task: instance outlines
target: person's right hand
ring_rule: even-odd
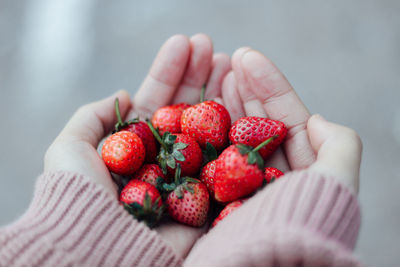
[[[349,128],[326,121],[319,115],[310,116],[309,112],[285,77],[271,61],[259,52],[246,47],[237,50],[232,57],[232,71],[225,77],[222,88],[223,101],[231,115],[233,122],[242,116],[260,116],[284,122],[288,129],[287,137],[282,150],[278,150],[267,163],[267,165],[276,167],[284,171],[304,169],[309,168],[315,171],[324,173],[336,178],[354,192],[358,192],[359,174],[362,146],[360,138],[356,132]]]

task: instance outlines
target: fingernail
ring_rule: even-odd
[[[233,55],[240,55],[244,54],[248,51],[252,49],[251,48],[246,46],[242,47],[241,47],[236,50]]]
[[[243,67],[249,72],[249,74],[255,78],[259,78],[265,75],[266,71],[267,69],[268,71],[268,63],[265,57],[260,53],[254,50],[250,50],[243,55],[242,60]]]
[[[319,120],[324,121],[326,122],[327,120],[320,114],[314,114],[313,117]]]

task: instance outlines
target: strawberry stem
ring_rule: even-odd
[[[156,139],[165,150],[166,151],[168,151],[168,147],[167,146],[162,140],[159,134],[155,129],[151,122],[149,121],[151,120],[146,119],[146,122],[153,134]]]
[[[174,176],[175,180],[174,178],[175,181],[174,181],[177,187],[180,183],[181,169],[181,167],[179,163],[178,162],[177,167],[175,173],[175,178]]]
[[[205,101],[205,93],[206,85],[205,83],[201,89],[200,99],[200,103],[201,103]]]
[[[115,124],[115,128],[114,132],[118,132],[119,131],[124,127],[128,125],[129,125],[129,123],[123,122],[120,112],[119,104],[119,100],[117,97],[115,100],[115,110],[117,118],[117,123]]]
[[[123,123],[120,112],[119,104],[119,100],[117,97],[115,100],[115,110],[119,126],[120,125],[124,124]]]
[[[260,144],[255,148],[251,151],[255,152],[259,151],[262,148],[274,140],[279,136],[277,135],[275,135],[271,137],[266,140]]]

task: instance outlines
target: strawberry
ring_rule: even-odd
[[[275,151],[285,138],[287,133],[287,129],[283,123],[279,121],[273,120],[267,118],[255,117],[243,117],[235,122],[232,126],[229,133],[229,138],[232,144],[237,144],[239,143],[255,147],[262,143],[265,140],[273,136],[277,135],[278,137],[272,142],[263,148],[259,152],[264,160]]]
[[[268,167],[266,168],[265,169],[265,179],[267,183],[271,183],[278,179],[279,177],[284,175],[284,173],[278,169],[273,167]]]
[[[121,131],[123,130],[131,132],[137,134],[142,141],[145,148],[146,153],[145,162],[150,163],[154,163],[155,159],[158,152],[157,145],[156,141],[150,129],[146,123],[141,121],[137,118],[130,120],[126,122],[123,122],[120,113],[119,106],[119,102],[118,97],[115,101],[115,110],[117,117],[118,121],[115,127],[115,132]]]
[[[181,125],[182,133],[186,134],[194,138],[202,148],[205,148],[208,141],[217,150],[221,150],[228,144],[228,134],[231,123],[231,119],[229,114],[225,107],[213,101],[205,101],[195,105],[184,110],[181,119]]]
[[[262,158],[257,152],[264,146],[267,145],[274,140],[275,136],[268,139],[255,148],[241,144],[232,145],[225,149],[217,160],[216,165],[214,188],[214,198],[219,202],[230,202],[252,193],[263,185],[264,175],[263,171],[264,167],[264,162]]]
[[[155,186],[157,186],[157,178],[162,178],[166,182],[166,178],[161,169],[157,164],[144,164],[134,175],[131,179],[135,179],[143,181],[151,184]]]
[[[157,145],[156,141],[151,131],[146,123],[141,121],[140,122],[138,118],[129,121],[130,124],[124,128],[122,128],[122,130],[129,131],[134,133],[137,134],[142,141],[145,148],[146,153],[145,162],[147,163],[151,163],[155,162],[155,159],[158,152]]]
[[[216,160],[213,160],[205,165],[202,170],[199,179],[200,177],[201,182],[205,184],[207,188],[210,193],[210,195],[214,195],[214,184],[216,165]]]
[[[168,196],[166,202],[169,215],[176,221],[192,226],[200,227],[206,222],[209,208],[209,194],[205,185],[196,179],[188,177],[180,177],[180,166],[178,165],[175,176],[175,182],[168,185],[164,185],[164,188],[168,188],[170,191],[173,190]]]
[[[162,136],[165,132],[176,133],[181,133],[181,118],[182,112],[191,105],[185,103],[181,103],[177,104],[163,107],[159,109],[154,113],[151,121],[154,127],[159,130],[159,134]]]
[[[171,134],[168,132],[164,133],[162,139],[149,121],[147,121],[149,126],[157,140],[161,145],[160,153],[157,157],[159,163],[165,175],[168,171],[168,173],[173,176],[175,171],[174,170],[179,162],[181,166],[182,170],[182,175],[186,176],[190,175],[194,175],[198,173],[200,169],[202,162],[202,152],[200,147],[196,141],[188,135],[180,134]]]
[[[144,221],[149,227],[152,227],[158,222],[162,215],[163,209],[161,197],[159,192],[155,186],[143,181],[137,180],[131,180],[123,189],[120,195],[120,201],[124,206],[127,211],[140,221]]]
[[[186,148],[180,150],[184,158],[175,158],[177,163],[181,164],[182,174],[184,176],[192,176],[198,173],[200,169],[202,162],[202,153],[200,147],[196,141],[188,135],[180,134],[175,134],[176,137],[175,144],[181,143],[182,144],[187,144]],[[168,171],[171,176],[176,172],[173,170],[174,166],[169,166],[167,161]],[[162,155],[162,153],[159,154]]]
[[[242,200],[237,200],[228,204],[220,213],[217,218],[213,221],[212,226],[213,227],[214,227],[227,216],[241,206],[245,202]]]
[[[102,156],[105,163],[109,170],[114,173],[121,175],[131,175],[139,169],[143,163],[145,158],[145,149],[141,139],[134,133],[126,131],[122,131],[113,134],[106,139],[102,148]]]

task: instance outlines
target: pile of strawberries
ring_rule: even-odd
[[[134,217],[152,227],[168,216],[181,223],[198,227],[204,225],[209,216],[210,205],[214,203],[223,209],[214,221],[213,226],[238,207],[251,195],[284,173],[273,167],[264,168],[264,162],[279,146],[284,140],[288,130],[282,122],[260,117],[244,117],[231,124],[230,115],[224,106],[213,101],[203,101],[193,106],[183,103],[162,107],[155,112],[151,120],[141,121],[139,119],[123,122],[119,112],[118,99],[116,99],[116,112],[118,119],[114,133],[106,139],[102,148],[102,156],[106,165],[111,172],[120,176],[125,183],[120,184],[120,202]]]

